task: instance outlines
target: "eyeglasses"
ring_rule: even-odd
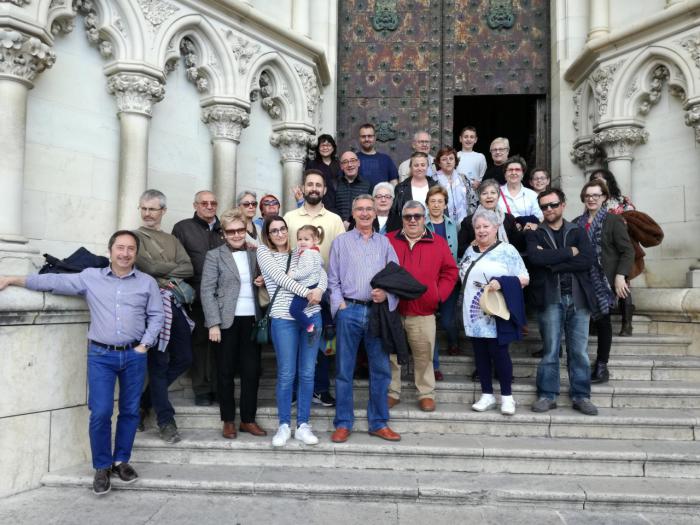
[[[604,194],[585,194],[584,197],[585,200],[597,200],[604,196],[602,195]]]
[[[241,202],[240,205],[246,207],[255,207],[259,204],[258,203],[257,201],[243,201],[245,202]]]
[[[408,222],[414,221],[418,222],[422,219],[424,218],[424,214],[420,213],[416,214],[403,214],[402,216],[403,220],[407,221]]]
[[[340,162],[340,164],[344,166],[344,165],[355,164],[359,162],[359,160],[357,159],[345,159]]]
[[[492,148],[494,149],[490,149],[490,152],[494,153],[498,152],[499,153],[505,152],[509,150],[509,148]]]
[[[355,207],[353,211],[362,212],[370,212],[374,211],[374,207]]]
[[[373,198],[378,199],[393,199],[393,197],[391,195],[387,194],[378,194]]]
[[[238,229],[226,229],[224,230],[225,234],[229,236],[239,235],[244,235],[246,234],[246,230],[245,228],[242,228]]]
[[[157,208],[139,207],[139,210],[143,213],[155,213],[164,209],[164,207]]]
[[[530,181],[535,182],[544,182],[548,180],[548,178],[546,177],[535,177],[530,179],[532,180]]]
[[[270,229],[268,232],[269,235],[281,235],[287,233],[288,229],[286,226],[283,226],[279,228]]]
[[[561,203],[562,202],[558,201],[552,203],[542,204],[538,207],[543,211],[545,211],[549,209],[554,209],[558,208],[561,204]]]
[[[218,203],[217,201],[201,201],[197,203],[197,204],[204,207],[215,207],[219,204]]]
[[[263,200],[261,204],[264,206],[279,206],[280,204],[280,202],[279,201],[275,199],[276,200]]]
[[[431,141],[429,140],[418,140],[413,142],[416,142],[414,143],[425,145],[431,144]]]
[[[361,133],[360,137],[361,139],[374,138],[375,136],[375,134],[371,134],[363,135]]]

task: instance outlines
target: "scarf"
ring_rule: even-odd
[[[495,212],[498,218],[498,228],[497,239],[505,243],[509,242],[507,234],[504,225],[505,216],[505,212],[497,205],[495,210],[490,210]],[[474,212],[481,210],[486,210],[480,203]]]
[[[588,230],[588,236],[596,252],[596,261],[589,270],[589,274],[593,285],[596,300],[600,315],[606,315],[610,313],[611,306],[615,304],[616,297],[604,273],[601,261],[602,259],[602,230],[608,211],[601,207],[594,217]],[[588,213],[586,212],[577,219],[577,225],[585,230],[588,217]]]

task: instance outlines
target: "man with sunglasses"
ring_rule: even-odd
[[[545,412],[558,406],[556,400],[560,392],[559,353],[562,335],[565,334],[570,392],[573,408],[587,415],[597,415],[598,409],[590,400],[591,385],[590,366],[587,350],[590,314],[595,303],[589,272],[595,260],[595,253],[584,230],[564,219],[563,215],[566,205],[564,192],[554,188],[541,192],[538,197],[538,204],[544,215],[544,221],[534,229],[526,231],[527,253],[531,267],[530,284],[531,294],[538,313],[538,321],[544,348],[544,353],[537,372],[538,399],[532,406],[533,412]]]
[[[400,266],[409,272],[414,278],[427,287],[426,291],[420,298],[409,300],[399,300],[399,310],[414,361],[414,374],[420,410],[428,412],[435,410],[435,377],[433,369],[433,355],[436,334],[435,315],[440,303],[447,300],[455,286],[458,276],[458,270],[449,247],[446,241],[426,228],[425,219],[426,207],[418,200],[408,200],[401,210],[402,229],[388,234],[388,238],[398,257]],[[396,360],[396,355],[391,355],[392,377],[389,393],[388,402],[390,408],[399,403],[401,390],[401,369]]]
[[[220,246],[224,242],[219,220],[216,214],[218,204],[215,196],[211,191],[203,190],[195,194],[193,206],[195,211],[192,218],[182,220],[175,224],[172,233],[182,244],[187,252],[192,263],[194,274],[187,282],[195,289],[196,297],[191,306],[190,315],[195,324],[192,336],[192,348],[193,358],[191,373],[195,404],[199,406],[210,406],[216,397],[216,372],[213,351],[209,345],[208,333],[200,300],[200,286],[204,261],[207,251]]]

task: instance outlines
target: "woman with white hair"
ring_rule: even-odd
[[[381,182],[374,186],[372,193],[375,203],[376,216],[375,223],[375,228],[380,234],[385,235],[387,231],[386,227],[389,216],[394,200],[394,186],[388,182]]]
[[[512,377],[512,365],[507,344],[499,344],[496,317],[481,310],[480,300],[485,291],[494,292],[503,289],[504,294],[510,294],[513,282],[509,277],[517,278],[516,293],[529,283],[529,274],[517,250],[509,243],[500,241],[497,236],[499,228],[499,219],[495,211],[480,209],[475,212],[472,218],[472,222],[475,234],[475,242],[467,248],[460,265],[460,276],[464,292],[463,307],[463,318],[466,335],[471,338],[474,354],[482,391],[481,398],[472,405],[472,409],[480,412],[492,409],[498,405],[493,392],[491,363],[493,359],[500,383],[501,399],[501,414],[512,416],[515,412],[515,402],[511,393]]]

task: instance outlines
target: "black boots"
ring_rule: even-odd
[[[635,307],[632,303],[631,295],[624,299],[619,299],[619,305],[620,311],[622,318],[622,326],[620,331],[619,336],[631,336],[633,331],[632,324],[632,320],[635,308]]]
[[[591,374],[591,383],[604,383],[608,382],[609,378],[609,373],[607,363],[596,361]]]

